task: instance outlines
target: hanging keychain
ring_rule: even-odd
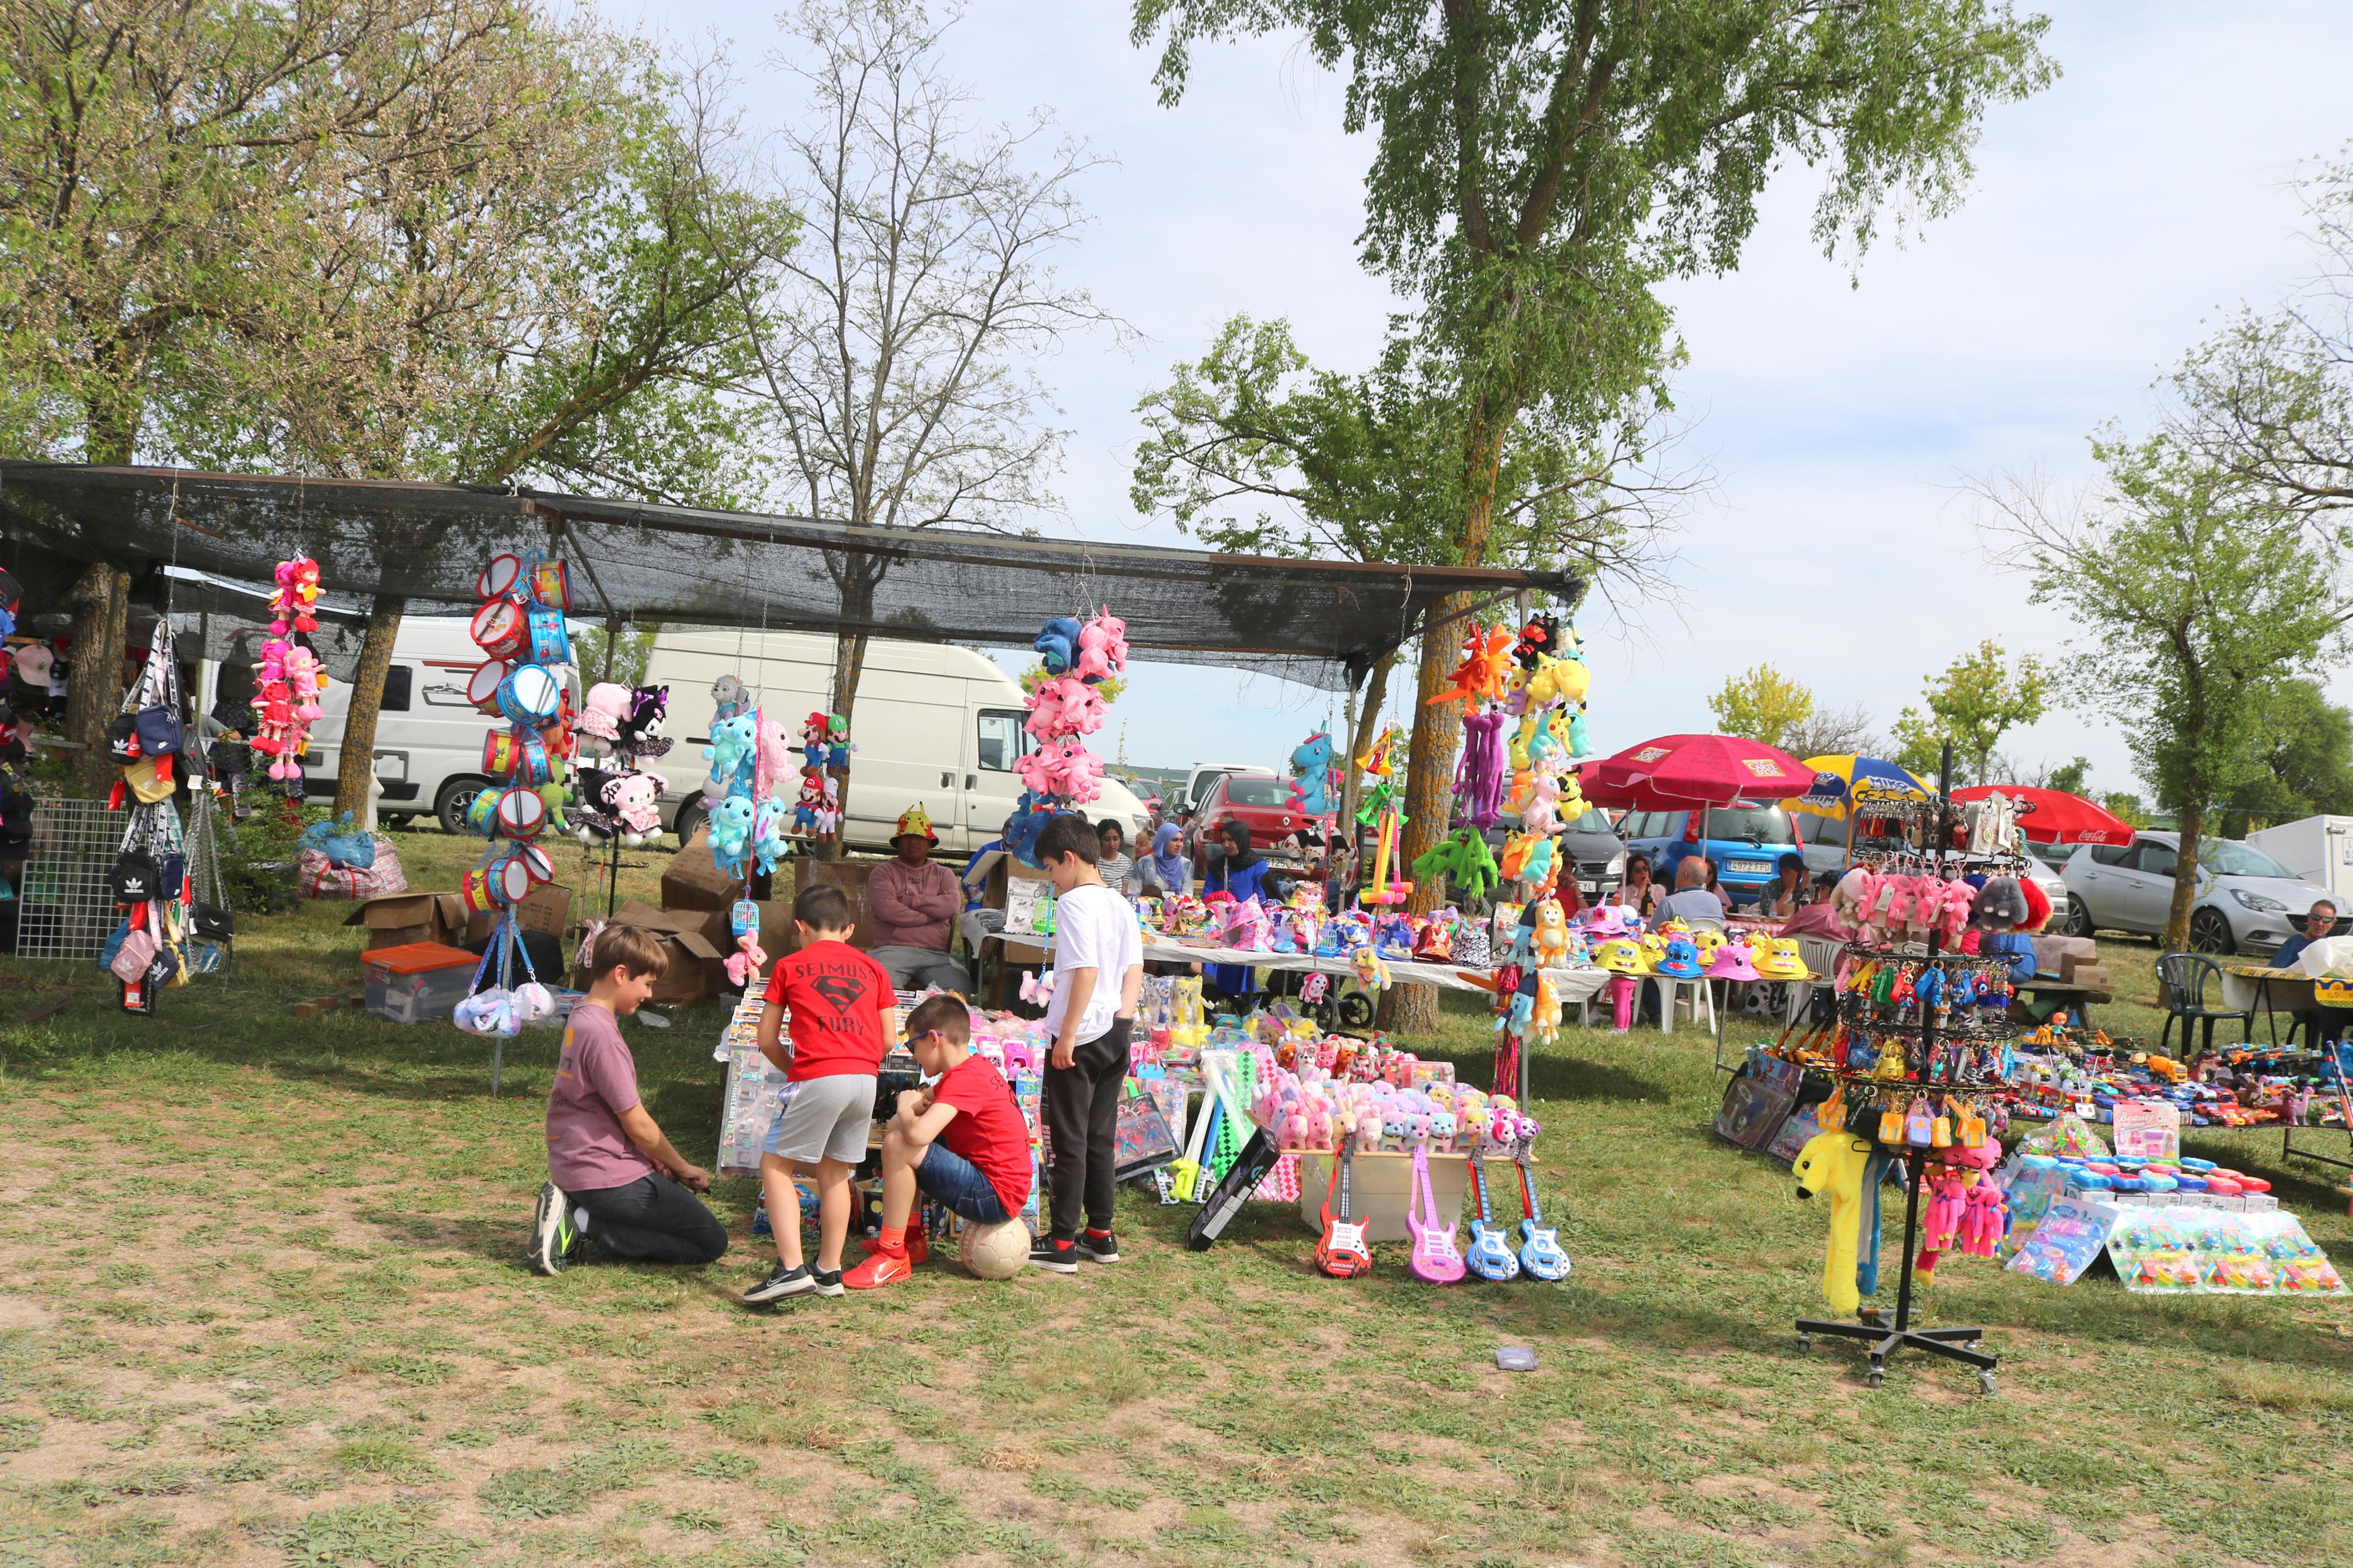
[[[1929,1145],[1933,1133],[1933,1125],[1924,1099],[1915,1099],[1903,1121],[1903,1142],[1914,1147],[1926,1147]]]

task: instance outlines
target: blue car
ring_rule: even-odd
[[[1618,826],[1630,851],[1651,861],[1654,881],[1667,892],[1674,890],[1677,868],[1689,856],[1703,853],[1716,865],[1719,884],[1738,908],[1754,904],[1762,887],[1772,879],[1782,854],[1803,853],[1798,832],[1788,812],[1778,806],[1736,804],[1728,806],[1689,810],[1630,812]]]

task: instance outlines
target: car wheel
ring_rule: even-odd
[[[488,780],[478,777],[458,777],[446,782],[436,799],[435,813],[445,831],[454,835],[471,836],[472,830],[466,822],[467,810],[480,791],[488,786]]]
[[[2087,908],[2081,899],[2071,894],[2068,899],[2064,927],[2065,934],[2074,937],[2088,938],[2094,936],[2094,925]]]
[[[676,818],[674,830],[681,846],[689,840],[708,815],[700,796],[688,801],[681,806]]]
[[[2189,927],[2189,943],[2194,950],[2203,952],[2227,955],[2235,952],[2235,940],[2228,921],[2218,910],[2200,909],[2193,911]]]

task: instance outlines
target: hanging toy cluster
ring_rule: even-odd
[[[188,983],[193,910],[180,816],[174,805],[174,763],[184,745],[180,693],[169,614],[159,617],[142,671],[126,693],[107,731],[110,758],[123,770],[109,798],[110,810],[128,809],[128,823],[108,883],[122,921],[100,959],[121,983],[120,1005],[126,1013],[153,1014],[159,991]]]
[[[799,792],[792,809],[791,830],[794,836],[822,842],[839,837],[843,788],[847,781],[849,755],[857,749],[849,740],[849,721],[844,715],[812,711],[801,726],[802,763],[799,778]]]
[[[1398,783],[1395,775],[1395,753],[1401,736],[1398,725],[1387,726],[1366,754],[1356,760],[1368,780],[1356,816],[1359,825],[1379,825],[1375,865],[1358,897],[1364,905],[1401,905],[1412,891],[1413,883],[1391,879],[1392,857],[1397,854],[1400,816]]]
[[[319,569],[315,560],[299,556],[277,565],[271,637],[263,646],[256,695],[250,701],[257,713],[251,750],[269,759],[267,774],[289,798],[300,800],[306,791],[301,758],[308,752],[310,726],[323,715],[320,699],[330,679],[313,651],[295,638],[316,634],[315,605],[319,595]]]
[[[477,579],[481,605],[472,618],[470,634],[487,657],[470,679],[468,695],[478,708],[507,722],[486,734],[481,770],[496,783],[479,793],[466,815],[470,826],[491,841],[476,866],[461,877],[460,893],[469,910],[496,913],[500,918],[468,995],[453,1011],[454,1023],[471,1033],[512,1037],[525,1022],[554,1010],[554,998],[536,979],[513,911],[536,888],[554,880],[554,862],[537,841],[553,822],[563,822],[570,798],[565,779],[575,746],[574,715],[562,669],[573,662],[565,613],[569,609],[568,573],[564,562],[503,552],[493,557]],[[512,986],[512,968],[520,955],[528,981]]]
[[[640,769],[638,763],[666,755],[673,742],[660,733],[668,703],[668,687],[629,687],[605,681],[588,689],[574,727],[580,763],[574,775],[568,819],[559,808],[552,816],[551,826],[572,833],[591,848],[617,837],[630,848],[662,837],[659,804],[667,784],[660,775]]]
[[[1052,814],[1098,799],[1103,763],[1088,751],[1083,737],[1103,728],[1107,704],[1097,688],[1103,680],[1124,674],[1127,659],[1124,622],[1103,607],[1089,621],[1062,616],[1046,623],[1032,646],[1040,657],[1044,676],[1026,700],[1030,716],[1024,727],[1039,744],[1016,765],[1025,787],[1008,825],[1005,845],[1025,865],[1036,866],[1035,845]]]

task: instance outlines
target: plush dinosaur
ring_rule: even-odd
[[[1819,1133],[1802,1147],[1792,1167],[1801,1199],[1827,1194],[1831,1203],[1829,1237],[1822,1282],[1823,1299],[1833,1312],[1842,1318],[1859,1310],[1858,1267],[1859,1234],[1862,1211],[1862,1181],[1874,1145],[1841,1129]]]
[[[1452,879],[1461,896],[1482,897],[1493,890],[1500,879],[1500,872],[1482,834],[1465,826],[1434,845],[1412,864],[1417,879],[1426,881],[1440,877]]]

